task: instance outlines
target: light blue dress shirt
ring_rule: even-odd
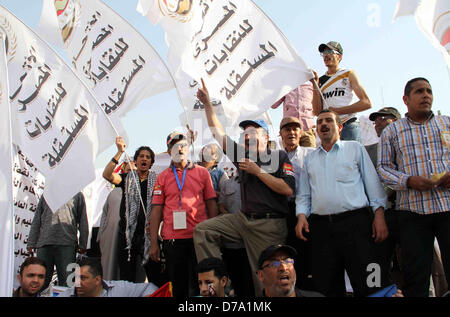
[[[378,175],[363,145],[355,141],[344,141],[338,140],[329,152],[320,147],[306,156],[300,178],[297,182],[296,209],[296,215],[304,214],[308,217],[311,213],[319,215],[325,215],[336,214],[369,206],[374,211],[380,207],[385,208],[387,199]]]

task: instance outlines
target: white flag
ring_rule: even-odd
[[[14,217],[12,183],[12,144],[10,107],[8,95],[8,89],[7,64],[5,52],[4,37],[0,33],[0,106],[2,115],[0,117],[0,160],[1,164],[0,173],[0,257],[0,297],[11,297],[13,292],[14,270]]]
[[[85,85],[52,49],[30,29],[6,9],[0,6],[0,29],[5,34],[8,64],[8,75],[10,86],[9,94],[12,112],[13,142],[18,145],[46,178],[46,184],[44,195],[50,208],[55,211],[95,178],[94,163],[97,154],[115,142],[115,134],[100,107]]]
[[[75,70],[79,76],[93,92],[120,135],[126,136],[120,120],[127,112],[135,108],[141,100],[151,96],[174,88],[173,80],[165,64],[157,53],[142,35],[109,7],[99,0],[65,0],[61,1],[43,0],[43,7],[38,32],[45,39],[51,40],[55,44],[59,44],[66,51]]]
[[[195,132],[203,133],[207,125],[203,123],[203,131],[199,130],[198,125],[192,122],[199,112],[205,117],[202,105],[196,98],[196,93],[203,77],[208,88],[216,112],[225,116],[218,116],[225,128],[236,126],[240,120],[254,117],[264,112],[276,101],[296,87],[312,77],[306,65],[284,36],[266,15],[250,0],[194,0],[190,1],[140,0],[136,10],[149,18],[152,23],[160,23],[166,34],[166,40],[169,48],[168,55],[168,64],[175,80],[179,95],[188,121]]]
[[[27,248],[28,238],[31,226],[38,203],[45,187],[45,180],[44,175],[40,174],[33,162],[24,154],[18,146],[13,145],[13,187],[14,209],[14,244],[15,272],[18,272],[20,266],[26,258],[30,256]],[[20,286],[17,279],[14,279],[14,289]]]
[[[442,53],[448,68],[450,68],[450,0],[400,0],[397,4],[396,10],[394,14],[394,21],[398,16],[414,15],[418,26],[437,49]]]

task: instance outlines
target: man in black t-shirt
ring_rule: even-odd
[[[284,243],[287,235],[286,219],[288,208],[288,199],[295,191],[295,177],[292,165],[285,152],[272,150],[268,147],[269,135],[267,126],[263,120],[246,120],[241,122],[240,126],[244,131],[244,145],[239,145],[226,135],[212,108],[208,92],[202,79],[203,87],[198,90],[197,97],[204,105],[209,127],[215,138],[223,148],[225,153],[238,169],[241,187],[241,211],[236,214],[230,214],[210,219],[197,225],[194,231],[194,241],[198,262],[208,257],[214,257],[221,258],[220,247],[223,242],[243,242],[246,248],[250,265],[254,273],[252,277],[257,297],[262,295],[262,285],[256,275],[258,258],[261,252],[270,245]]]

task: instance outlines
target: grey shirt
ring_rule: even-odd
[[[151,283],[133,283],[126,281],[108,281],[102,280],[103,290],[99,297],[142,297],[150,295],[155,292],[158,288],[157,286]],[[61,293],[58,297],[77,297],[75,287],[70,287],[65,292]]]
[[[86,249],[89,231],[85,200],[83,194],[80,192],[54,213],[51,210],[42,195],[37,207],[30,230],[27,247],[32,248],[39,248],[48,245],[73,246],[78,246],[82,249]],[[77,234],[78,230],[80,234],[78,239]]]

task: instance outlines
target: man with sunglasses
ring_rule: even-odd
[[[257,272],[258,278],[264,286],[263,296],[268,297],[325,297],[321,294],[316,292],[300,290],[300,289],[296,287],[296,272],[294,266],[294,258],[296,257],[297,253],[295,249],[287,245],[272,245],[261,252],[258,261],[258,270]]]
[[[354,70],[342,69],[338,66],[342,60],[343,54],[343,50],[341,44],[335,41],[331,41],[326,44],[319,45],[319,51],[327,68],[327,72],[319,78],[316,72],[313,71],[315,78],[311,80],[315,87],[319,87],[322,94],[316,89],[314,89],[313,100],[313,111],[316,116],[324,109],[328,109],[333,111],[339,115],[339,119],[343,125],[341,133],[341,140],[353,140],[361,142],[361,132],[360,125],[357,119],[357,113],[367,110],[371,108],[371,102],[365,90],[361,84]],[[359,100],[355,102],[355,95]]]

